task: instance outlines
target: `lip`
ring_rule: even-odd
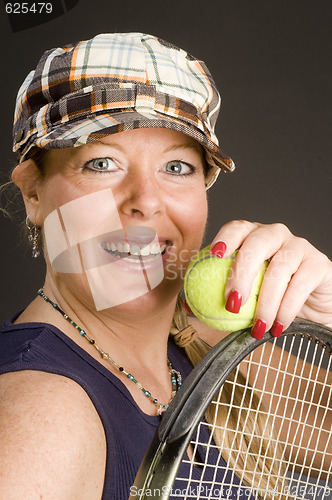
[[[117,266],[125,268],[131,271],[137,271],[141,272],[143,267],[147,271],[160,266],[162,264],[167,260],[172,243],[168,240],[161,241],[161,239],[158,244],[154,243],[154,247],[158,246],[159,250],[163,249],[162,252],[151,253],[143,256],[141,252],[148,251],[149,245],[140,246],[137,241],[131,244],[129,252],[124,251],[120,252],[117,250],[110,250],[106,247],[110,245],[109,241],[102,241],[100,245],[106,255],[109,262],[114,262]],[[117,244],[124,245],[127,243],[119,240]],[[134,250],[137,253],[130,253]]]
[[[121,243],[138,244],[136,245],[142,246],[147,245],[154,241],[157,237],[156,231],[150,227],[146,226],[126,226],[125,228],[116,230],[111,232],[104,236],[106,237],[106,240],[112,242],[116,244]]]
[[[155,230],[149,227],[141,226],[128,226],[126,227],[94,238],[81,245],[81,250],[84,257],[85,269],[98,267],[106,264],[113,263],[118,267],[131,272],[142,272],[142,270],[151,271],[159,269],[167,259],[170,253],[170,250],[173,245],[172,241],[163,237],[158,238]],[[96,244],[99,249],[96,255]]]
[[[142,259],[145,261],[153,260],[163,254],[171,244],[170,240],[163,241],[159,240],[146,244],[136,241],[131,241],[130,243],[126,240],[120,240],[116,242],[112,239],[103,241],[101,243],[102,248],[109,254],[119,259],[128,259],[134,261],[134,262]]]

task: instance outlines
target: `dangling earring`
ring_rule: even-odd
[[[28,239],[29,241],[32,245],[32,257],[34,258],[38,258],[40,254],[38,247],[40,231],[40,226],[39,228],[36,224],[32,224],[30,220],[28,215],[26,218],[26,225],[28,229],[29,233]]]

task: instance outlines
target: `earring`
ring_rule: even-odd
[[[40,228],[36,224],[32,224],[30,220],[28,215],[26,218],[26,225],[28,229],[29,233],[28,239],[29,241],[32,245],[32,257],[34,258],[38,258],[40,254],[38,247],[39,241],[40,232]]]

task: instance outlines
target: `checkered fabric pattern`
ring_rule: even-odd
[[[50,50],[44,53],[35,70],[30,73],[19,90],[16,103],[13,132],[14,136],[13,150],[17,151],[22,162],[33,145],[43,148],[63,148],[83,145],[106,135],[137,128],[158,127],[174,129],[192,137],[204,146],[211,174],[208,180],[208,186],[212,185],[220,170],[230,171],[234,170],[234,162],[220,148],[214,130],[221,99],[211,75],[203,62],[195,59],[184,51],[154,36],[139,33],[100,34],[90,40]]]

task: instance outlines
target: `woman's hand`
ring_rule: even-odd
[[[264,261],[270,258],[270,262],[263,281],[256,310],[252,335],[257,338],[262,338],[265,332],[272,328],[271,333],[275,336],[279,336],[283,330],[287,328],[296,316],[327,325],[332,327],[332,262],[323,254],[316,249],[305,239],[294,236],[285,225],[281,224],[266,225],[244,221],[232,221],[223,226],[211,244],[211,253],[221,258],[231,255],[236,249],[240,248],[233,265],[233,271],[228,280],[225,291],[227,303],[226,308],[232,312],[238,312],[240,308],[248,299],[253,281]]]

